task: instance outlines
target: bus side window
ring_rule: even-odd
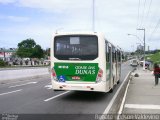
[[[116,48],[112,47],[112,62],[115,62],[115,49]]]
[[[108,52],[107,47],[107,43],[105,43],[105,48],[106,60],[106,62],[108,57],[107,52]]]
[[[121,54],[119,50],[118,53],[118,61],[121,62]]]
[[[111,47],[108,46],[108,62],[111,62]]]
[[[115,62],[117,62],[117,51],[115,49]]]
[[[107,62],[111,61],[108,59],[110,59],[109,52],[109,47],[107,43],[105,44],[106,50],[106,62]]]
[[[117,62],[119,62],[119,50],[117,50]]]

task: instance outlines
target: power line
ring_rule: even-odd
[[[146,4],[146,0],[144,2],[144,4],[142,16],[141,23],[140,24],[140,28],[142,28],[142,24],[144,19],[145,9]]]
[[[156,32],[159,27],[160,22],[160,18],[159,18],[157,23],[156,23],[154,28],[152,32],[152,30],[150,30],[151,32],[149,33],[151,33],[148,40],[150,41],[152,38],[154,33],[156,33]],[[158,6],[155,10],[154,16],[153,14],[151,18],[155,18],[157,15],[157,13],[159,8]],[[153,24],[153,22],[150,22],[149,27],[150,28],[152,28]]]
[[[148,10],[146,9],[146,2],[148,2],[146,0],[144,1],[143,13],[142,13],[142,17],[141,17],[141,24],[140,25],[142,27],[142,26],[145,26],[145,21],[144,21],[144,18],[146,21],[148,18],[151,9],[151,5],[152,5],[152,0],[150,0],[150,2],[149,2],[149,7],[148,7]],[[158,28],[160,23],[160,19],[158,20],[157,24],[155,25],[154,30],[151,33],[149,38],[150,41],[154,33],[157,31]],[[140,7],[140,0],[139,0],[139,7]],[[145,10],[146,10],[146,16],[145,16]],[[156,16],[154,15],[154,16]],[[156,11],[157,11],[157,10]],[[146,19],[145,19],[146,18]],[[144,24],[143,24],[144,23]]]
[[[157,30],[160,23],[160,19],[159,19],[154,29],[150,35],[149,39],[150,41],[153,35],[156,31]]]
[[[145,18],[147,19],[149,15],[152,2],[152,0],[150,0],[149,6],[146,17]],[[145,24],[144,25],[145,27]]]
[[[140,3],[140,0],[139,1],[138,6],[138,10],[137,23],[137,28],[138,28],[139,16]]]
[[[146,17],[148,17],[148,15],[149,15],[152,2],[152,0],[150,0],[150,2],[148,10]]]
[[[159,12],[159,7],[156,7],[155,11],[154,9],[154,15],[153,13],[151,17],[150,15],[150,18],[154,18],[157,17],[158,12],[157,14],[158,10]],[[148,28],[152,28],[152,27],[154,24],[155,23],[151,22],[148,24]],[[152,33],[150,31],[152,30],[149,30],[149,33]],[[153,2],[152,1],[152,3],[153,3]],[[156,26],[156,25],[155,24],[155,26]]]

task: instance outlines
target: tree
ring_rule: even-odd
[[[48,49],[44,50],[45,57],[47,60],[50,55],[50,48],[46,48]]]
[[[47,48],[46,51],[46,55],[49,56],[50,56],[50,48]]]
[[[36,41],[35,43],[34,39],[27,39],[25,40],[21,41],[23,42],[18,43],[18,48],[16,53],[19,57],[24,58],[30,58],[31,62],[31,66],[32,64],[32,58],[40,58],[44,57],[44,53],[40,45],[36,45]]]
[[[36,45],[33,50],[32,56],[30,57],[35,58],[39,58],[39,59],[44,57],[44,53],[40,45]]]
[[[6,66],[5,60],[4,62],[1,58],[0,60],[0,67],[2,67]]]
[[[24,58],[32,58],[33,54],[32,56],[33,52],[33,50],[36,45],[35,41],[32,39],[28,39],[24,40],[22,42],[18,43],[18,49],[16,53],[19,57]]]

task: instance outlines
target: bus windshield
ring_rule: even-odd
[[[54,44],[54,55],[57,59],[62,60],[93,60],[97,58],[98,56],[98,40],[97,36],[93,35],[88,36],[86,35],[78,35],[70,36],[64,35],[66,36],[59,36],[55,37]]]

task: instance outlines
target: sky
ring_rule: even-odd
[[[41,45],[43,49],[49,48],[55,32],[57,31],[61,32],[80,31],[93,31],[92,27],[93,15],[93,1],[94,1],[94,6],[95,14],[94,12],[95,20],[95,31],[104,33],[106,38],[107,39],[116,46],[120,47],[125,51],[135,51],[138,45],[143,45],[143,38],[144,30],[136,30],[139,28],[145,28],[146,51],[149,45],[149,50],[160,49],[160,31],[159,27],[160,21],[160,0],[44,0],[0,0],[0,48],[16,48],[18,43],[26,39],[30,38],[34,39],[37,44]]]

